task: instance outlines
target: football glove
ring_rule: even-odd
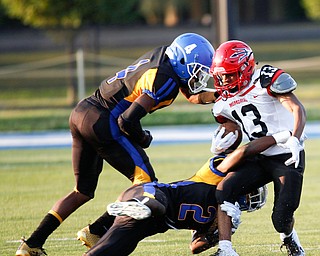
[[[153,138],[149,130],[144,130],[144,132],[143,130],[144,134],[143,138],[139,141],[138,142],[139,145],[143,148],[148,148],[150,145],[153,139]]]
[[[218,244],[219,240],[218,230],[214,231],[216,232],[209,232],[205,234],[199,234],[198,231],[194,231],[192,238],[192,242],[190,244],[190,249],[192,254],[198,254],[211,248],[212,247],[216,246]]]
[[[300,160],[300,152],[303,148],[303,147],[300,143],[299,139],[297,137],[293,136],[291,136],[285,143],[281,143],[277,144],[279,146],[283,148],[290,149],[291,153],[292,153],[292,157],[285,161],[285,165],[288,166],[294,163],[296,168],[298,167]]]
[[[217,224],[217,219],[215,219],[215,220],[206,233],[202,233],[196,230],[193,231],[190,246],[189,245],[192,254],[198,254],[208,249],[217,245],[219,241],[218,229]]]
[[[210,149],[212,153],[216,155],[221,153],[228,149],[228,148],[234,144],[237,139],[238,135],[238,131],[235,131],[235,133],[231,132],[230,132],[226,135],[223,137],[224,132],[225,134],[225,127],[222,127],[219,131],[219,128],[216,129],[213,135],[211,149]]]
[[[231,220],[233,228],[237,229],[239,226],[241,222],[241,212],[239,204],[236,202],[235,204],[229,203],[231,202],[224,201],[223,204],[220,205],[221,209],[221,211],[225,212],[230,218],[231,216]]]

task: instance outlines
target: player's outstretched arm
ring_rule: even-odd
[[[217,168],[219,171],[224,173],[228,171],[228,170],[241,162],[246,157],[258,154],[270,147],[278,143],[283,143],[281,142],[287,141],[291,134],[289,131],[284,131],[273,135],[274,136],[265,136],[258,139],[252,141],[238,148],[227,156],[219,165]]]
[[[202,92],[195,94],[191,94],[188,89],[189,88],[180,88],[181,93],[182,93],[187,100],[191,103],[196,104],[207,104],[214,103],[216,99],[216,98],[213,92]]]

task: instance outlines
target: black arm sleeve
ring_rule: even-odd
[[[121,131],[123,132],[133,140],[139,144],[143,147],[146,147],[146,141],[149,141],[148,145],[149,143],[150,145],[152,139],[151,134],[142,129],[142,127],[140,121],[140,119],[144,117],[147,113],[145,109],[139,104],[135,102],[133,102],[131,106],[124,113],[119,116],[118,120],[118,124]]]

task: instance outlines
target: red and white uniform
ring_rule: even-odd
[[[238,123],[242,129],[243,133],[247,136],[249,140],[253,140],[263,136],[271,135],[281,131],[289,130],[293,131],[294,119],[292,113],[287,110],[279,101],[278,99],[270,94],[266,88],[262,88],[259,80],[260,68],[254,72],[254,73],[250,84],[239,93],[232,97],[228,98],[219,97],[213,106],[212,113],[218,121],[224,118],[232,120]],[[272,155],[276,155],[284,153],[290,153],[290,150],[275,145],[260,153],[267,156]],[[303,134],[301,138],[305,137]]]

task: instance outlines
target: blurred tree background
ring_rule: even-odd
[[[40,28],[70,28],[75,29],[89,25],[109,25],[140,24],[174,26],[185,23],[208,23],[208,14],[210,15],[212,8],[218,0],[163,0],[159,1],[155,0],[93,0],[89,1],[83,0],[43,0],[39,1],[35,0],[0,0],[0,27],[18,27],[22,25]],[[298,21],[307,20],[311,21],[320,19],[320,2],[317,0],[285,0],[281,1],[273,0],[226,0],[230,6],[234,5],[239,6],[238,22],[242,24],[273,23]]]
[[[22,119],[35,119],[30,129],[41,122],[54,128],[63,128],[67,127],[67,115],[79,98],[79,94],[76,60],[76,52],[80,49],[84,49],[86,94],[91,93],[101,80],[130,64],[132,60],[151,48],[160,44],[169,44],[177,35],[187,31],[202,34],[217,46],[218,4],[225,1],[228,5],[228,17],[229,39],[237,38],[255,44],[257,40],[262,42],[254,47],[257,60],[274,60],[306,58],[320,55],[318,44],[312,40],[319,40],[320,0],[142,0],[0,0],[0,90],[0,115],[5,116],[0,123],[5,124],[17,115],[21,120],[12,129],[22,129]],[[319,67],[319,60],[309,59],[303,62],[314,65],[308,71],[304,64],[301,69],[294,69],[296,78],[315,85]],[[19,115],[14,109],[22,110],[32,109],[32,113]],[[51,115],[51,121],[46,123],[44,115]],[[56,111],[57,106],[61,109],[56,121],[53,115],[58,115]],[[41,108],[47,111],[39,113],[39,119],[34,118]],[[274,30],[283,26],[286,33]],[[296,44],[292,44],[293,39],[298,39]],[[299,43],[302,39],[311,41]],[[172,121],[176,120],[178,116],[173,116]],[[178,108],[184,110],[190,107]],[[201,121],[197,120],[191,121],[196,123]],[[61,120],[66,120],[62,125]]]

